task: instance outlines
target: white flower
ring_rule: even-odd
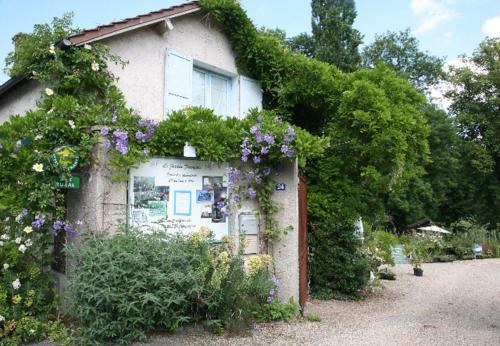
[[[44,168],[43,164],[39,163],[35,164],[32,167],[33,170],[40,173],[41,171],[42,173]]]
[[[9,236],[6,234],[2,234],[4,235],[0,236],[0,239],[3,240],[9,240]]]
[[[18,249],[19,249],[20,252],[25,253],[25,252],[27,249],[27,247],[23,244],[21,244]]]
[[[55,55],[55,47],[52,43],[49,48],[49,52],[54,55]]]
[[[51,89],[50,88],[46,88],[45,91],[46,95],[48,96],[52,96],[54,93],[55,92]]]
[[[84,44],[83,48],[89,50],[93,49],[92,48],[92,46],[88,44]]]
[[[12,282],[12,285],[14,289],[15,290],[19,289],[21,286],[20,280],[17,278],[16,280]]]
[[[25,245],[28,247],[32,246],[32,244],[33,244],[31,239],[29,239],[25,241]]]
[[[0,316],[0,322],[1,322],[5,321],[5,317],[1,315]]]
[[[15,243],[18,244],[20,244],[22,242],[22,238],[18,237],[15,239]]]
[[[33,138],[36,140],[40,140],[44,137],[40,134],[37,135]]]
[[[32,74],[34,76],[36,76],[38,74],[36,70],[35,72],[33,69]]]
[[[74,121],[73,120],[69,120],[68,122],[71,128],[74,129],[76,127]]]
[[[93,71],[98,71],[99,69],[99,65],[98,63],[94,61],[93,63],[92,61],[91,68]]]
[[[77,220],[76,223],[76,225],[82,225],[83,223],[83,221],[79,220]]]
[[[6,270],[10,267],[9,264],[5,263],[3,265],[3,269]]]
[[[48,112],[47,110],[47,114],[50,114],[54,112],[55,108],[53,106]]]
[[[3,246],[4,244],[4,242],[2,241],[0,241],[0,246]]]
[[[34,329],[30,329],[30,333],[33,334],[35,334],[35,330]]]

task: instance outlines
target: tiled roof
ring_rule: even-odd
[[[165,19],[182,15],[198,11],[201,8],[196,0],[145,14],[104,25],[99,26],[93,29],[84,30],[68,38],[73,45],[79,45],[112,36],[134,28],[153,24],[161,21]],[[9,80],[0,86],[0,96],[2,95],[15,86],[25,80],[25,77],[14,77]]]
[[[78,45],[111,36],[127,30],[133,29],[135,27],[149,25],[167,18],[184,14],[194,12],[200,9],[200,6],[197,1],[190,2],[145,14],[104,25],[99,26],[93,29],[84,30],[79,33],[74,35],[69,38],[72,44]]]

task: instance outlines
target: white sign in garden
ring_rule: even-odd
[[[210,228],[218,238],[228,234],[229,226],[228,218],[226,214],[226,206],[228,195],[226,170],[228,166],[227,164],[176,158],[154,158],[136,168],[130,169],[129,195],[129,223],[133,226],[150,226],[154,228],[164,228],[171,232],[179,231],[185,234],[198,231],[202,225]]]

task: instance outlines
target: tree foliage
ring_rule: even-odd
[[[428,53],[420,50],[418,41],[415,37],[411,36],[409,29],[398,32],[388,32],[382,35],[376,35],[374,42],[363,49],[362,56],[362,65],[366,67],[373,67],[380,63],[384,63],[392,68],[402,77],[406,79],[421,91],[426,91],[445,77],[443,69],[444,59],[433,56]]]
[[[311,0],[312,14],[312,30],[315,46],[315,52],[314,57],[319,60],[327,62],[335,66],[345,72],[351,72],[357,69],[361,61],[358,47],[362,42],[362,37],[359,31],[353,28],[352,26],[357,15],[354,0]]]
[[[467,189],[463,196],[469,205],[469,211],[476,215],[481,222],[489,222],[493,225],[500,222],[500,217],[497,211],[500,210],[500,100],[499,94],[500,84],[500,38],[489,38],[484,40],[470,58],[463,57],[466,66],[451,69],[451,82],[454,88],[446,95],[453,101],[450,107],[451,113],[455,115],[460,134],[464,141],[462,148],[462,159],[465,167],[463,173]]]

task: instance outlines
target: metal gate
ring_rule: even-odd
[[[299,249],[298,247],[299,255],[299,303],[303,312],[308,294],[308,262],[307,227],[307,187],[306,178],[302,170],[299,174],[299,186],[298,190],[299,198]]]

